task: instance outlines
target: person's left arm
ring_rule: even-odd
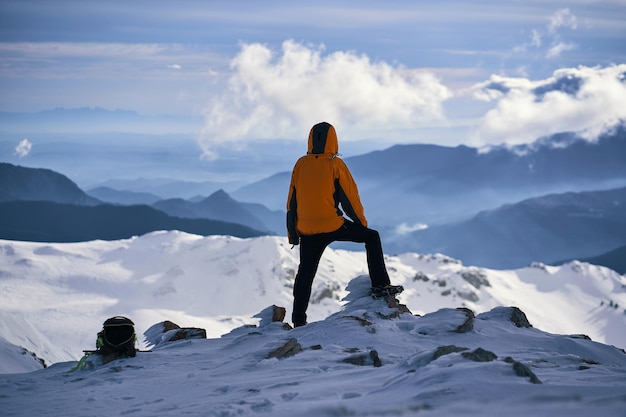
[[[335,162],[337,165],[337,176],[335,179],[335,191],[341,204],[343,211],[356,223],[367,226],[367,220],[364,213],[364,209],[360,199],[356,183],[352,175],[344,161],[336,157]]]

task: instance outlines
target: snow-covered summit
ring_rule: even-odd
[[[626,401],[626,355],[623,350],[574,335],[556,335],[534,328],[520,309],[509,307],[497,307],[477,315],[468,308],[443,308],[418,317],[390,300],[374,300],[368,294],[369,279],[363,276],[349,282],[345,303],[340,310],[319,321],[294,329],[281,323],[262,319],[259,326],[240,326],[219,338],[182,340],[156,346],[151,352],[141,352],[134,358],[121,359],[90,369],[72,371],[75,362],[58,363],[47,369],[32,373],[0,376],[0,406],[6,416],[82,416],[86,415],[231,416],[385,416],[389,415],[464,416],[586,416],[597,413],[606,417],[622,416]]]
[[[166,320],[206,329],[208,337],[218,337],[246,323],[258,323],[252,316],[271,304],[287,307],[287,318],[291,313],[293,279],[298,263],[298,250],[291,247],[283,237],[267,237],[243,239],[224,236],[205,237],[172,231],[154,233],[126,240],[58,244],[0,240],[0,312],[3,318],[0,335],[12,345],[25,348],[49,363],[79,359],[83,349],[93,349],[96,335],[106,318],[118,315],[131,317],[140,335],[153,324]],[[400,299],[415,314],[425,315],[443,308],[468,307],[478,315],[499,306],[516,306],[525,312],[531,322],[545,331],[562,334],[586,334],[596,341],[626,348],[626,278],[606,268],[575,262],[558,267],[536,264],[519,270],[501,271],[465,266],[458,261],[439,254],[430,255],[408,254],[385,257],[392,281],[406,288]],[[309,314],[310,322],[320,321],[341,310],[350,280],[367,273],[365,253],[328,248],[323,257],[315,280]],[[36,342],[27,345],[24,339]]]

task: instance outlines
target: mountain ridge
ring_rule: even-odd
[[[468,263],[495,268],[516,268],[535,262],[555,263],[562,259],[585,258],[605,252],[626,244],[626,187],[606,191],[554,194],[528,199],[515,204],[504,205],[494,210],[483,211],[466,221],[428,228],[410,233],[405,237],[398,237],[389,249],[397,250],[408,247],[417,251],[442,252]],[[480,245],[471,243],[480,241]]]
[[[170,215],[185,218],[204,218],[242,224],[257,230],[265,231],[269,234],[275,233],[273,227],[269,227],[264,220],[268,220],[270,214],[268,209],[262,214],[260,218],[255,215],[253,211],[260,213],[261,208],[252,206],[251,204],[240,203],[231,198],[224,190],[221,189],[197,202],[193,202],[181,199],[170,199],[157,201],[151,206]],[[272,223],[272,226],[277,222],[273,219]],[[279,218],[284,219],[283,214]]]
[[[626,128],[620,128],[612,134],[603,136],[594,143],[566,134],[555,135],[527,146],[512,148],[496,147],[486,151],[466,146],[449,147],[429,144],[405,144],[344,159],[356,180],[370,222],[389,228],[403,222],[415,223],[440,224],[466,219],[477,212],[524,199],[557,192],[598,190],[626,186]],[[283,209],[290,178],[290,172],[280,172],[230,193],[238,201],[258,201],[272,209]],[[391,213],[389,202],[394,203]]]
[[[0,202],[19,200],[35,201],[46,200],[59,203],[64,203],[84,205],[97,205],[100,201],[88,195],[66,176],[53,170],[42,168],[28,168],[8,163],[0,162]]]
[[[3,239],[40,242],[76,242],[96,240],[117,240],[145,234],[158,230],[179,230],[202,235],[229,235],[243,237],[260,236],[264,233],[240,224],[230,223],[217,220],[201,219],[186,219],[170,216],[158,210],[145,205],[127,206],[103,205],[93,206],[82,206],[41,201],[13,201],[0,203],[0,235]]]

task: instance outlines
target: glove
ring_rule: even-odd
[[[300,239],[298,235],[293,236],[291,235],[288,236],[289,244],[295,245],[299,245],[300,241]]]

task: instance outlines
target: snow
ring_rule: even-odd
[[[443,255],[404,254],[385,258],[393,282],[407,288],[398,298],[414,314],[404,313],[368,296],[365,253],[326,249],[316,278],[307,326],[291,330],[269,319],[268,306],[286,306],[289,321],[293,280],[299,256],[282,237],[244,239],[222,236],[201,237],[180,232],[158,232],[131,239],[64,244],[0,241],[0,407],[3,416],[180,415],[204,416],[267,415],[277,416],[420,415],[444,416],[455,415],[582,415],[624,416],[626,401],[626,315],[626,277],[605,268],[577,262],[555,267],[538,264],[512,271],[497,271],[467,266]],[[72,372],[84,349],[92,349],[104,319],[121,314],[134,320],[138,336],[166,319],[185,327],[205,328],[209,338],[169,342],[166,336],[151,352]],[[520,307],[534,327],[518,327],[510,321],[511,306]],[[272,357],[271,352],[287,343],[300,344],[302,351],[286,358]],[[464,356],[480,348],[493,353],[497,359],[479,363]],[[466,307],[476,314],[471,331],[459,333],[454,330],[468,320],[468,311],[457,308]],[[514,367],[531,370],[542,384],[516,375]],[[39,362],[22,347],[53,365],[41,370]]]

